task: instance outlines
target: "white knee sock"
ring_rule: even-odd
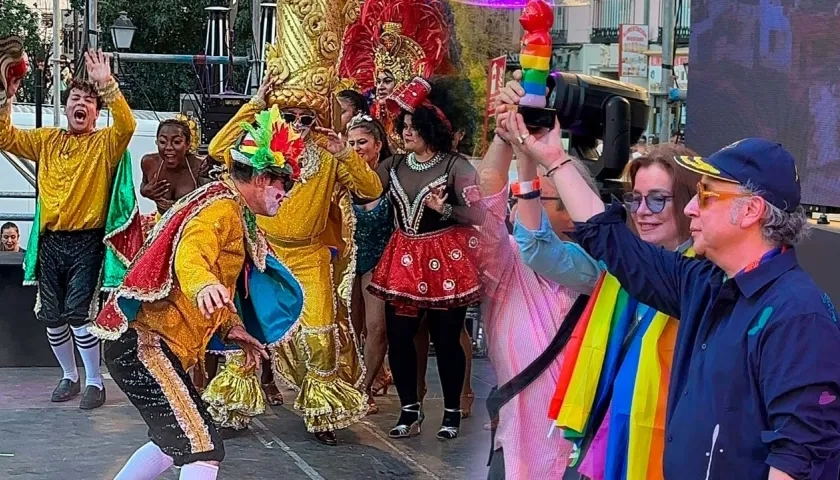
[[[217,478],[219,467],[205,462],[195,462],[182,466],[181,473],[179,479],[182,480],[214,480]]]
[[[79,327],[72,327],[75,342],[83,361],[86,375],[86,386],[94,385],[103,390],[103,381],[100,368],[100,340],[89,333],[88,328],[89,324]]]
[[[79,376],[71,338],[70,328],[67,324],[55,328],[47,327],[47,334],[49,343],[55,356],[63,370],[63,378],[76,382],[79,380]]]
[[[154,480],[169,469],[173,464],[173,459],[164,453],[154,443],[149,442],[138,449],[129,459],[114,479],[115,480]]]

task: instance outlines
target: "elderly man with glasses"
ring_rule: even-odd
[[[524,150],[552,170],[552,178],[576,226],[579,243],[617,277],[629,293],[650,306],[680,319],[668,398],[663,470],[665,479],[703,480],[712,478],[837,479],[840,450],[840,360],[840,330],[832,301],[798,265],[794,248],[808,233],[807,217],[800,203],[800,185],[793,156],[779,144],[758,138],[748,138],[732,144],[709,157],[677,157],[679,165],[702,175],[695,198],[686,206],[696,253],[706,259],[690,259],[639,240],[626,226],[624,206],[616,202],[605,206],[568,162],[566,152],[529,134],[520,115],[512,126]]]

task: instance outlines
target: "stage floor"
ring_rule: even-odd
[[[425,428],[419,437],[398,441],[388,439],[387,432],[397,420],[399,404],[394,387],[386,397],[376,397],[381,412],[352,427],[338,432],[339,446],[329,447],[319,444],[305,431],[302,421],[292,409],[293,391],[283,389],[287,404],[259,417],[245,435],[225,441],[227,456],[221,467],[219,479],[249,479],[319,480],[348,479],[485,479],[487,470],[485,465],[489,451],[489,432],[482,428],[488,420],[484,402],[495,379],[487,359],[475,359],[472,384],[476,394],[473,416],[462,423],[461,435],[457,440],[444,443],[435,438],[443,407],[434,357],[429,365]],[[146,427],[138,413],[110,379],[106,380],[107,404],[91,413],[79,409],[77,400],[62,404],[49,403],[49,396],[60,375],[58,368],[0,368],[0,478],[19,480],[111,480],[135,449],[147,442]],[[171,480],[179,478],[175,468],[160,478]]]

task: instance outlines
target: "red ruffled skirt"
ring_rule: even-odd
[[[368,289],[374,295],[394,305],[399,312],[409,314],[420,309],[443,309],[472,305],[481,299],[482,289],[479,277],[478,260],[479,243],[477,230],[469,227],[455,226],[427,234],[409,235],[398,228],[391,237],[374,272]]]

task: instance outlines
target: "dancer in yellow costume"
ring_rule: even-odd
[[[356,18],[360,5],[354,0],[307,0],[306,4],[293,0],[278,2],[277,42],[269,48],[267,56],[268,74],[274,86],[267,99],[256,98],[244,106],[210,143],[209,154],[229,165],[231,160],[227,152],[241,134],[240,123],[253,121],[255,114],[265,107],[261,100],[280,107],[284,119],[305,137],[307,146],[301,158],[301,182],[281,208],[282,220],[259,217],[258,223],[280,259],[304,286],[304,305],[300,326],[271,351],[275,374],[300,391],[294,407],[302,411],[306,427],[320,442],[330,446],[337,443],[333,432],[357,422],[367,412],[367,399],[360,389],[365,374],[349,319],[350,288],[354,271],[353,218],[349,192],[366,199],[381,196],[382,186],[376,173],[332,131],[319,126],[331,126],[339,111],[335,94],[344,88],[337,75],[341,40],[345,26]]]

